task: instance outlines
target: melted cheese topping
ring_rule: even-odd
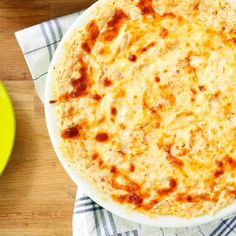
[[[76,164],[81,175],[99,190],[111,196],[114,200],[147,214],[193,217],[207,213],[213,213],[232,202],[236,195],[236,102],[236,11],[223,1],[197,0],[152,0],[120,0],[115,2],[107,1],[102,10],[98,8],[94,13],[94,18],[71,36],[71,40],[65,44],[65,52],[62,59],[55,67],[55,87],[52,105],[57,107],[59,124],[62,134],[62,151],[65,156]]]

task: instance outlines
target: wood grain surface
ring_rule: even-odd
[[[0,236],[24,235],[28,236],[41,235],[45,236],[50,235],[71,235],[72,216],[76,187],[69,178],[61,166],[52,148],[48,135],[45,123],[43,107],[36,95],[31,77],[19,47],[14,36],[14,32],[52,18],[74,12],[87,7],[95,1],[88,0],[27,0],[23,1],[17,0],[0,0],[0,78],[4,83],[8,90],[12,98],[15,107],[17,131],[15,145],[11,159],[4,173],[0,178]]]

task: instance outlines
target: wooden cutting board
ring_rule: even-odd
[[[0,178],[0,235],[6,236],[23,235],[30,236],[41,235],[45,236],[50,235],[71,235],[73,207],[76,190],[76,187],[69,178],[61,166],[52,148],[48,135],[45,123],[43,107],[35,92],[33,83],[29,72],[14,36],[14,32],[49,19],[74,12],[87,7],[95,1],[81,0],[37,0],[27,1],[13,0],[0,0],[0,78],[4,83],[9,92],[14,104],[16,115],[16,125],[17,127],[15,147],[10,161],[4,173]]]

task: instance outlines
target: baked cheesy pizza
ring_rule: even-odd
[[[87,23],[76,29],[64,44],[63,54],[54,67],[53,97],[50,103],[56,108],[59,128],[61,132],[61,150],[65,158],[76,165],[81,176],[99,191],[130,209],[154,216],[171,215],[191,218],[208,213],[212,214],[233,202],[236,196],[236,10],[229,4],[222,0],[106,0],[94,10]]]

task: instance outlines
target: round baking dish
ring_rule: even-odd
[[[109,211],[119,216],[129,220],[143,224],[148,225],[159,227],[176,227],[174,228],[188,227],[213,222],[225,217],[232,215],[236,212],[236,200],[229,206],[219,211],[214,215],[206,215],[199,217],[189,219],[171,216],[161,216],[156,218],[148,217],[148,216],[138,212],[129,210],[124,206],[115,202],[107,196],[97,191],[87,182],[82,179],[79,173],[73,163],[69,163],[60,151],[59,146],[61,139],[59,130],[57,126],[57,121],[55,113],[55,107],[49,104],[49,100],[52,99],[52,87],[54,78],[53,69],[59,59],[61,54],[63,54],[63,46],[65,43],[71,36],[74,30],[79,28],[86,24],[89,20],[93,18],[93,11],[98,7],[105,3],[108,0],[99,0],[93,5],[89,8],[80,16],[78,18],[69,29],[63,38],[58,47],[55,53],[49,69],[49,72],[47,77],[45,97],[45,107],[46,121],[51,141],[58,157],[61,163],[69,175],[78,186],[92,199],[100,205]]]

